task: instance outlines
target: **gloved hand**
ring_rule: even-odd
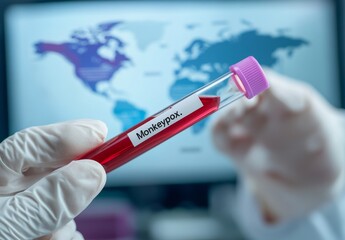
[[[102,166],[95,161],[89,160],[72,161],[77,156],[102,143],[107,133],[107,128],[102,122],[91,120],[81,120],[30,128],[17,133],[0,143],[0,240],[29,239],[83,239],[82,235],[77,231],[73,218],[81,212],[103,188],[107,176]]]
[[[291,219],[305,214],[319,207],[326,202],[334,198],[344,191],[344,167],[345,159],[344,122],[339,111],[328,104],[317,92],[307,85],[279,75],[266,69],[267,77],[271,85],[270,89],[251,101],[244,99],[236,104],[223,116],[215,124],[213,134],[216,146],[234,160],[244,184],[253,194],[261,207],[264,218],[269,222]]]

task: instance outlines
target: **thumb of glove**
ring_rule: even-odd
[[[102,166],[95,161],[87,160],[74,161],[67,165],[56,170],[30,187],[26,190],[6,199],[0,206],[1,211],[0,222],[0,239],[32,239],[49,234],[65,225],[69,222],[90,204],[92,200],[101,190],[105,184],[106,176],[105,172]]]

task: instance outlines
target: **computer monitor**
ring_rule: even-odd
[[[230,65],[250,55],[254,56],[264,66],[272,68],[281,73],[310,83],[335,106],[341,105],[336,2],[323,0],[280,1],[140,1],[11,1],[4,10],[4,31],[6,52],[8,112],[9,134],[28,127],[74,119],[89,118],[103,120],[109,127],[109,139],[219,76],[227,72]],[[207,182],[231,179],[235,174],[230,160],[217,151],[213,145],[210,131],[213,121],[227,109],[223,109],[220,113],[206,119],[109,174],[108,185],[113,186],[117,185]]]

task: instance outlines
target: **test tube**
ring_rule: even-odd
[[[229,72],[197,90],[141,122],[124,132],[116,136],[79,157],[77,159],[92,159],[100,163],[105,168],[106,172],[110,172],[142,154],[189,127],[227,105],[244,96],[249,99],[266,90],[269,86],[263,71],[259,64],[254,57],[250,56],[231,66]]]

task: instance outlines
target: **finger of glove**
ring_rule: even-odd
[[[51,234],[41,237],[40,237],[35,240],[70,240],[75,239],[75,236],[79,234],[82,236],[76,229],[76,224],[74,220],[72,220],[61,228],[57,230]],[[81,239],[83,239],[82,237]]]
[[[77,156],[98,145],[103,142],[107,132],[107,128],[103,122],[95,120],[79,120],[75,121],[71,121],[49,125],[29,128],[17,133],[5,140],[0,145],[0,163],[4,165],[1,169],[6,168],[21,174],[30,168],[38,167],[43,168],[47,167],[52,168],[56,168],[66,164]]]
[[[82,240],[84,239],[82,234],[76,230],[76,225],[74,221],[72,221],[66,225],[53,233],[50,240]]]
[[[84,240],[84,239],[83,235],[79,232],[78,231],[76,232],[75,233],[72,239],[73,240]]]
[[[69,240],[73,239],[74,236],[76,232],[76,225],[74,221],[73,220],[71,221],[61,228],[57,230],[51,235],[51,239],[49,240],[62,240],[67,239],[65,240],[71,239]]]
[[[43,236],[45,237],[38,238],[35,240],[84,240],[84,239],[83,235],[79,232],[78,231],[74,231],[75,232],[71,233],[73,235],[71,236],[62,235],[56,236],[56,234],[55,233],[51,235]]]
[[[265,69],[266,76],[270,83],[270,88],[259,96],[262,100],[257,110],[263,112],[268,115],[273,116],[281,116],[285,117],[285,115],[290,114],[298,113],[304,111],[308,104],[308,100],[312,94],[316,94],[315,93],[310,86],[304,83],[287,77],[279,74],[269,69]]]
[[[87,207],[92,200],[101,190],[105,183],[106,175],[102,166],[96,162],[91,160],[74,161],[67,165],[58,169],[36,183],[25,191],[17,194],[2,205],[2,213],[0,217],[0,239],[31,239],[50,234],[68,223],[83,210]]]
[[[256,98],[251,100],[241,99],[231,106],[230,106],[228,111],[216,120],[215,124],[213,126],[213,139],[215,144],[217,148],[224,152],[229,153],[233,155],[239,154],[240,156],[244,152],[250,147],[253,142],[253,136],[255,136],[257,131],[260,129],[262,124],[264,124],[265,119],[260,116],[260,114],[252,114],[256,111],[254,110],[259,103],[259,99]],[[250,118],[247,117],[251,114]]]

